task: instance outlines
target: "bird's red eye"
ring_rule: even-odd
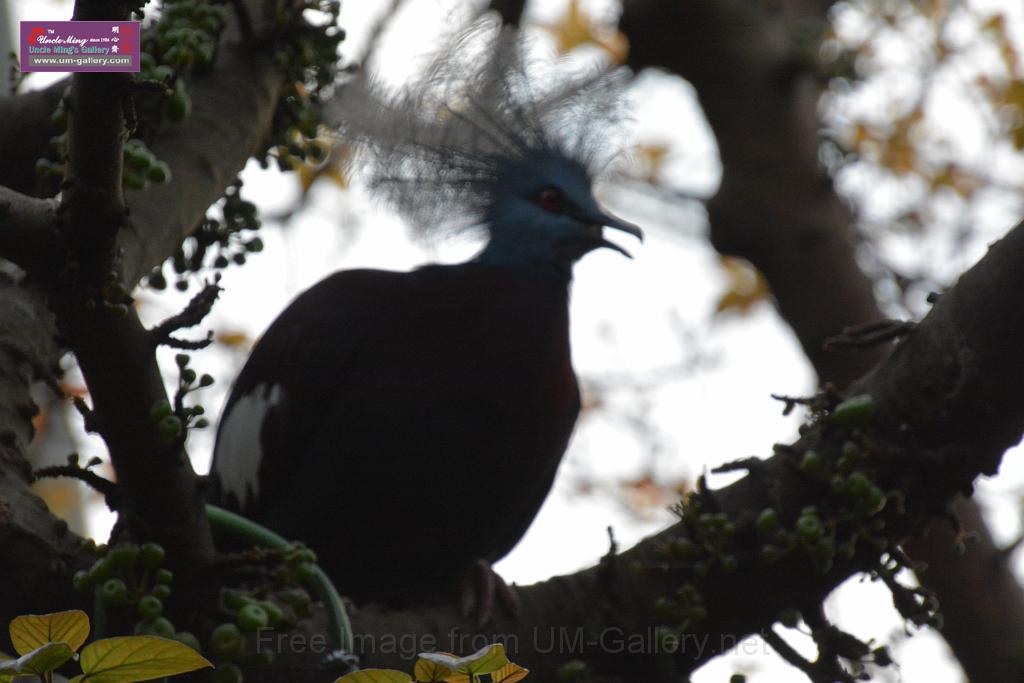
[[[536,201],[537,205],[546,211],[554,213],[564,212],[565,206],[565,198],[562,192],[556,188],[550,187],[541,190],[537,196]]]

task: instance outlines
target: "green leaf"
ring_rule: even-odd
[[[403,672],[395,670],[379,669],[368,669],[360,671],[354,672],[337,679],[334,683],[410,683],[413,679],[407,674]]]
[[[0,661],[0,681],[9,681],[19,675],[33,675],[40,676],[57,668],[73,657],[74,651],[64,642],[48,642],[16,659],[11,659]]]
[[[63,642],[74,652],[85,642],[90,630],[89,619],[85,612],[78,609],[42,615],[25,615],[17,617],[10,623],[9,629],[10,637],[15,649],[19,655],[24,655],[35,650],[45,644],[53,642]]]
[[[472,676],[490,673],[499,669],[509,663],[503,646],[501,643],[487,646],[472,655],[460,658],[446,653],[420,653],[419,658],[448,668],[453,671],[465,673]]]
[[[84,647],[79,658],[83,673],[71,680],[75,683],[130,683],[177,675],[213,665],[189,647],[177,641],[154,636],[126,636],[98,640]]]

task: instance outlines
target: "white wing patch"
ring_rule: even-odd
[[[280,404],[283,392],[280,386],[260,384],[236,401],[219,429],[214,461],[215,469],[224,497],[234,495],[243,509],[259,496],[259,468],[263,455],[260,439],[263,423],[267,413],[271,408]]]

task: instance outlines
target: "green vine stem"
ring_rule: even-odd
[[[352,653],[354,641],[350,622],[340,596],[332,582],[319,566],[314,565],[314,572],[309,581],[311,587],[327,609],[332,646],[345,652]],[[207,516],[212,528],[229,532],[233,535],[276,550],[287,550],[294,545],[274,532],[243,517],[216,506],[206,504]]]

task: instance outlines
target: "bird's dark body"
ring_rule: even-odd
[[[496,560],[506,554],[526,531],[550,488],[579,411],[578,387],[569,356],[568,277],[543,269],[499,267],[471,263],[455,266],[430,266],[408,273],[355,269],[334,274],[300,296],[269,328],[240,375],[224,412],[227,417],[240,397],[280,387],[278,398],[259,424],[258,496],[247,500],[219,485],[216,458],[212,474],[214,500],[313,548],[341,591],[359,602],[378,601],[400,604],[446,595],[476,559]]]

